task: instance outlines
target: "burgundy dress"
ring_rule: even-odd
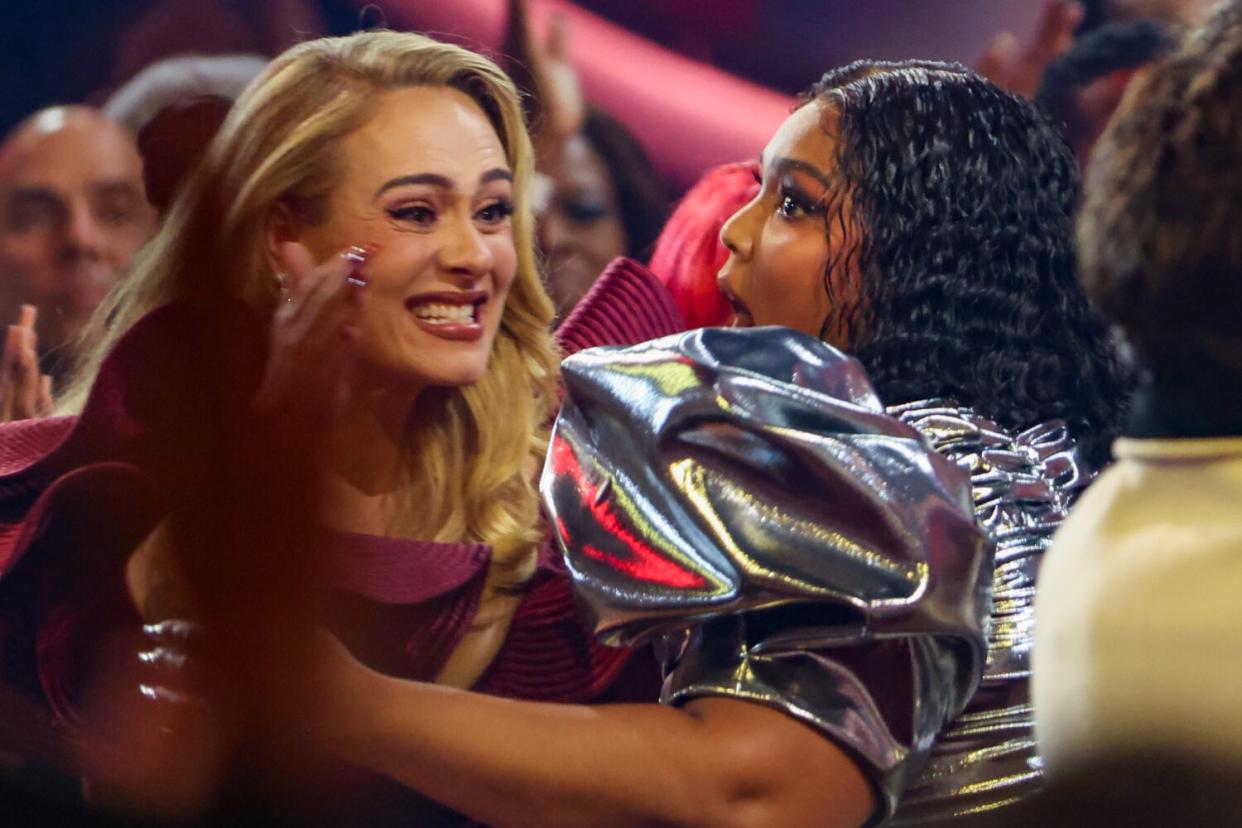
[[[201,315],[188,305],[171,305],[149,314],[124,337],[106,361],[82,415],[0,424],[0,751],[58,764],[80,721],[76,698],[79,683],[108,651],[109,631],[134,629],[141,623],[126,590],[123,565],[134,548],[161,518],[169,496],[153,480],[168,480],[166,447],[195,420],[198,389],[183,379],[194,362],[195,329],[204,327]],[[390,675],[432,680],[469,627],[478,607],[491,553],[487,545],[436,543],[325,531],[329,578],[336,591],[336,627],[353,653],[369,665]],[[560,702],[656,701],[659,690],[658,667],[648,651],[603,647],[580,618],[560,553],[550,539],[541,548],[536,569],[498,654],[472,689],[493,695]],[[681,318],[664,288],[639,265],[618,259],[557,332],[566,353],[599,344],[631,344],[682,329]],[[322,821],[458,825],[463,818],[424,801],[397,785],[372,778],[358,799],[340,803],[339,821],[327,806]],[[239,321],[238,347],[254,349],[262,332]]]

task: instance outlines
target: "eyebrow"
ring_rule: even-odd
[[[376,192],[373,198],[378,198],[389,190],[402,186],[413,185],[426,185],[446,190],[454,188],[454,182],[449,178],[443,175],[435,173],[420,173],[394,178],[384,183]],[[504,168],[493,168],[480,175],[479,184],[486,184],[499,180],[512,182],[513,178],[512,172]]]
[[[54,191],[49,188],[37,185],[16,187],[3,194],[3,198],[0,202],[0,209],[4,214],[3,220],[7,222],[11,211],[16,211],[36,207],[47,210],[53,210],[63,214],[66,208],[63,200]]]
[[[811,163],[785,157],[778,157],[771,162],[774,170],[777,174],[791,171],[795,171],[803,173],[811,177],[828,190],[833,186],[831,180],[827,174]],[[765,163],[762,155],[760,159],[761,168]]]
[[[37,201],[61,203],[64,199],[51,188],[40,185],[24,185],[15,188],[9,192],[8,197],[10,201]],[[98,197],[108,198],[120,196],[129,197],[141,197],[139,190],[128,181],[117,180],[96,182],[90,186],[90,192],[93,197]]]
[[[23,185],[11,189],[6,195],[6,200],[13,203],[37,201],[42,202],[60,203],[61,199],[49,188],[37,185]]]
[[[119,180],[117,181],[105,181],[96,183],[92,187],[92,193],[99,197],[134,196],[139,196],[139,191],[131,182]]]

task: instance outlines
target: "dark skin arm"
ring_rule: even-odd
[[[390,776],[451,807],[497,828],[554,828],[666,826],[856,828],[869,818],[877,805],[871,787],[854,761],[825,736],[776,710],[733,699],[707,698],[676,708],[652,704],[589,706],[517,701],[387,677],[357,664],[333,641],[329,664],[329,701],[319,720],[333,747],[351,761]]]

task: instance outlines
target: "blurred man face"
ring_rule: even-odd
[[[59,347],[84,322],[133,255],[154,229],[155,213],[145,200],[142,183],[142,163],[128,134],[98,111],[85,107],[62,107],[42,111],[19,126],[0,147],[0,316],[15,321],[19,303],[31,303],[40,307],[39,332],[41,352]]]

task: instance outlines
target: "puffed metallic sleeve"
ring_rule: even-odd
[[[907,776],[925,757],[937,732],[966,705],[983,671],[993,548],[974,518],[968,474],[932,450],[917,430],[886,414],[858,363],[816,339],[777,327],[746,330],[704,329],[628,348],[595,348],[563,363],[565,397],[541,483],[544,500],[579,595],[603,640],[620,644],[656,639],[667,656],[663,701],[674,704],[705,696],[728,696],[774,707],[822,731],[856,758],[875,784],[885,814],[891,813]]]

